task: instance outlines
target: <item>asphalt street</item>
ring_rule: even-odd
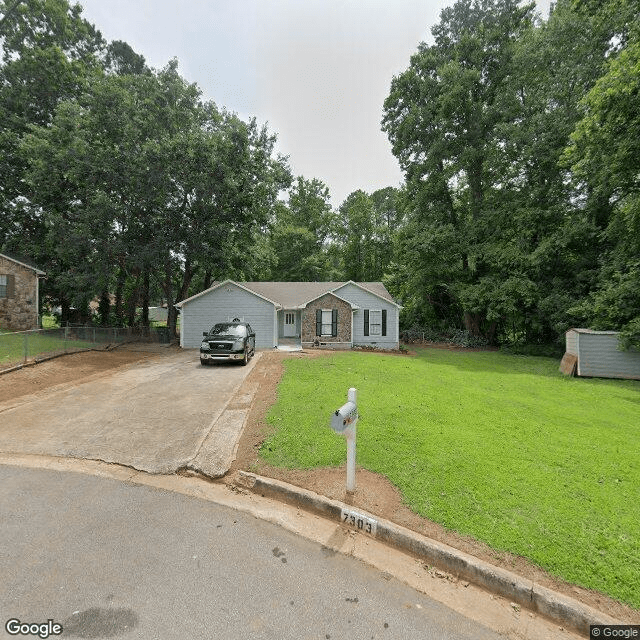
[[[273,524],[211,502],[147,486],[67,472],[0,466],[0,609],[1,637],[12,637],[4,627],[10,618],[25,623],[45,623],[48,619],[63,626],[62,635],[49,637],[152,639],[165,640],[192,638],[336,639],[341,638],[447,640],[504,638],[366,564],[293,534]]]

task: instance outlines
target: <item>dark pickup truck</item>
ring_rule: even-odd
[[[255,334],[248,323],[238,322],[216,323],[209,332],[203,332],[203,340],[200,347],[200,361],[203,366],[215,361],[241,361],[244,366],[255,353]]]

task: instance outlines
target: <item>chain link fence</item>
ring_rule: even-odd
[[[170,342],[167,327],[160,327],[147,329],[135,327],[122,328],[67,325],[60,328],[4,333],[0,333],[0,371],[8,369],[30,361],[39,361],[59,355],[92,349],[105,350],[114,345],[136,341],[151,341],[165,343]]]

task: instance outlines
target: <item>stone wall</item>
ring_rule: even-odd
[[[351,336],[352,310],[350,304],[329,293],[324,295],[310,303],[302,312],[302,325],[301,342],[309,344],[313,343],[317,338],[322,342],[332,346],[347,346],[351,344]],[[337,337],[326,336],[322,337],[316,336],[316,309],[338,309],[337,333]]]
[[[38,328],[37,288],[38,280],[35,272],[12,261],[0,256],[0,275],[7,275],[9,281],[13,280],[13,284],[9,284],[8,290],[9,297],[0,297],[0,328],[18,331]]]

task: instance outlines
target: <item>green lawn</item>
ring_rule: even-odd
[[[84,340],[74,340],[64,341],[63,336],[63,331],[58,330],[49,332],[27,333],[27,341],[28,359],[70,351],[95,347],[96,343]],[[0,368],[5,368],[24,361],[24,332],[13,332],[9,333],[3,332],[0,336]]]
[[[357,465],[385,475],[402,493],[408,505],[419,514],[463,534],[471,535],[495,548],[524,556],[564,580],[600,591],[640,609],[640,382],[568,378],[558,374],[558,360],[495,353],[421,349],[416,357],[341,352],[326,358],[285,360],[286,371],[279,388],[279,399],[266,418],[277,429],[261,448],[261,456],[272,465],[296,469],[345,464],[346,442],[329,429],[330,412],[346,401],[347,387],[357,387],[361,418],[358,424]]]

